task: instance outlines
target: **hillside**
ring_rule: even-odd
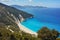
[[[13,7],[8,6],[4,4],[0,3],[0,24],[13,25],[14,25],[14,21],[15,21],[13,17],[12,16],[16,17],[17,19],[21,20],[19,15],[21,15],[24,19],[24,20],[28,18],[33,17],[33,15],[29,14],[28,13],[17,9]]]
[[[20,40],[18,39],[23,40],[25,39],[26,40],[26,37],[28,39],[34,38],[35,40],[34,36],[33,38],[31,34],[28,34],[20,30],[18,26],[15,22],[17,22],[17,23],[21,21],[22,17],[25,21],[28,17],[29,18],[33,17],[33,15],[29,14],[28,13],[17,9],[13,7],[8,6],[4,4],[0,3],[0,40]],[[31,37],[32,38],[30,38],[30,37]],[[32,39],[32,40],[33,40],[34,39]]]

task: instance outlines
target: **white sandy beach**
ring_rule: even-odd
[[[18,25],[21,31],[23,31],[30,34],[35,34],[33,35],[37,36],[37,33],[24,26],[20,23],[18,23]]]

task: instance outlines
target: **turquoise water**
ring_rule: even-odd
[[[22,24],[26,27],[36,32],[43,27],[48,27],[50,29],[54,29],[60,32],[60,28],[58,24],[54,24],[41,22],[34,18],[29,18],[31,19],[28,19],[21,23]]]
[[[34,15],[34,18],[32,18],[28,19],[21,23],[23,24],[23,25],[32,30],[36,32],[44,26],[48,27],[50,29],[54,29],[60,32],[60,8],[36,8],[38,9],[32,8],[27,8],[23,9],[25,8],[20,9]]]

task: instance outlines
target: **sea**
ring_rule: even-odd
[[[21,10],[33,15],[34,17],[33,18],[29,18],[22,22],[21,23],[21,24],[30,29],[33,31],[38,32],[38,30],[39,30],[44,27],[46,27],[52,30],[53,29],[54,29],[60,32],[60,8],[22,8],[19,10]]]

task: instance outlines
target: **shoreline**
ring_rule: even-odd
[[[26,33],[28,33],[32,35],[35,35],[37,37],[38,34],[35,32],[26,27],[20,23],[17,24],[20,30]]]

